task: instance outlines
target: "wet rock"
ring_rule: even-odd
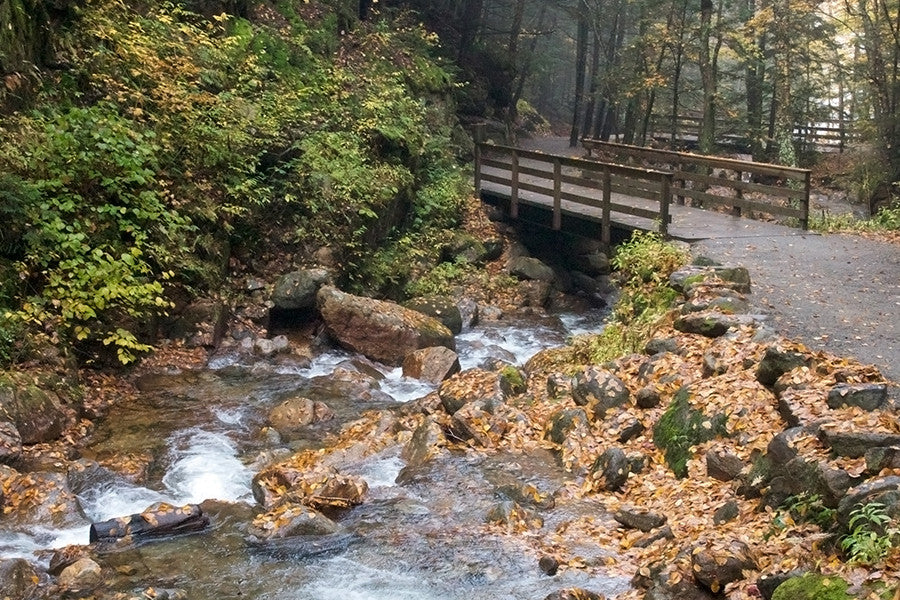
[[[900,446],[893,446],[891,447],[880,447],[867,450],[865,454],[866,467],[866,471],[871,474],[877,474],[886,469],[900,469]]]
[[[525,482],[516,480],[514,477],[509,477],[510,480],[505,482],[498,482],[496,493],[499,496],[504,497],[521,505],[527,505],[542,510],[552,509],[555,505],[554,493],[550,490],[542,490],[532,483]]]
[[[453,414],[450,430],[451,435],[461,441],[474,441],[477,445],[487,448],[493,447],[495,438],[501,437],[509,428],[509,423],[505,416],[488,409],[488,405],[482,401],[467,403]]]
[[[39,574],[30,562],[21,558],[13,559],[0,559],[0,598],[20,599],[30,598],[36,589],[40,578]]]
[[[501,390],[506,398],[524,394],[527,390],[526,376],[524,372],[512,365],[506,365],[499,369],[499,382]]]
[[[900,446],[900,434],[895,434],[871,432],[835,432],[823,428],[820,433],[821,440],[832,452],[838,456],[853,458],[863,457],[870,449]]]
[[[209,519],[198,504],[190,504],[178,507],[166,503],[154,503],[143,512],[101,522],[91,524],[89,532],[89,542],[113,542],[125,538],[136,540],[168,537],[203,530],[209,525]]]
[[[570,435],[578,437],[590,435],[590,426],[587,414],[584,409],[579,407],[574,409],[564,409],[554,413],[550,420],[550,426],[546,435],[549,440],[557,444],[563,444]]]
[[[738,457],[727,452],[711,450],[706,454],[707,475],[715,479],[725,482],[734,480],[741,472],[746,464]]]
[[[625,527],[631,529],[636,529],[646,533],[658,528],[666,524],[667,520],[666,516],[644,509],[627,507],[619,510],[613,514],[613,518],[619,523]]]
[[[573,399],[577,405],[586,407],[594,419],[603,419],[608,410],[626,405],[630,398],[630,393],[624,382],[609,370],[588,366],[577,374],[574,380],[572,390]]]
[[[71,545],[53,551],[49,561],[48,572],[50,575],[57,576],[67,567],[71,565],[80,559],[89,557],[90,549],[88,546],[78,545]]]
[[[325,268],[314,268],[295,271],[281,276],[276,283],[271,298],[274,308],[282,310],[291,310],[310,309],[314,307],[316,302],[316,295],[320,288],[331,281],[331,273]]]
[[[438,453],[440,448],[446,445],[447,441],[442,428],[433,418],[428,417],[414,431],[410,440],[401,452],[401,458],[406,462],[408,467],[414,468],[420,466]]]
[[[302,504],[286,502],[255,518],[248,531],[249,535],[262,542],[296,536],[319,536],[337,533],[341,528],[337,523],[315,510]]]
[[[403,360],[402,368],[404,376],[437,384],[441,382],[460,371],[459,356],[454,351],[442,346],[424,348],[410,353]]]
[[[780,376],[798,367],[811,365],[811,359],[804,355],[798,352],[788,351],[782,350],[775,346],[769,346],[766,350],[764,355],[758,365],[756,375],[757,381],[767,386],[773,386]]]
[[[517,294],[521,299],[521,305],[528,307],[542,308],[548,305],[552,291],[551,283],[544,281],[529,280],[520,282],[517,286]]]
[[[222,340],[226,331],[230,315],[227,307],[222,301],[215,299],[199,299],[189,304],[176,316],[163,322],[161,332],[164,337],[175,340],[183,340],[188,347],[217,347]]]
[[[317,296],[317,303],[328,333],[333,338],[343,347],[389,365],[399,366],[407,354],[419,349],[435,346],[443,346],[455,350],[453,335],[440,321],[393,303],[350,295],[340,291],[333,287],[326,286],[320,289]]]
[[[716,509],[713,515],[713,523],[717,525],[729,522],[735,520],[739,515],[739,504],[735,501],[731,500]]]
[[[78,501],[69,486],[66,475],[62,473],[40,472],[19,473],[8,467],[0,467],[0,486],[4,491],[6,505],[4,519],[19,524],[31,524],[60,527],[73,526],[82,523]]]
[[[891,475],[867,481],[849,490],[838,505],[838,522],[847,527],[852,512],[861,506],[875,502],[881,503],[885,508],[886,513],[894,519],[900,519],[900,476]]]
[[[837,385],[828,392],[827,403],[830,408],[835,409],[845,406],[854,406],[869,411],[877,410],[883,407],[887,400],[887,384],[848,384],[842,383]]]
[[[630,471],[628,461],[626,455],[622,449],[614,447],[607,449],[598,456],[592,468],[592,472],[598,484],[599,489],[607,491],[618,491],[624,485],[628,478]]]
[[[553,269],[538,259],[532,257],[522,256],[511,259],[508,265],[508,270],[510,274],[520,279],[538,281],[543,281],[551,284],[555,278],[555,274]]]
[[[548,576],[555,576],[560,565],[559,561],[555,557],[549,556],[542,556],[539,560],[538,566],[542,573]]]
[[[689,292],[693,286],[707,282],[713,278],[717,278],[729,284],[731,288],[742,293],[749,293],[751,288],[751,278],[747,268],[739,266],[710,266],[688,265],[671,274],[669,278],[669,284],[681,293]]]
[[[608,256],[604,252],[596,251],[585,254],[576,254],[569,257],[569,263],[574,270],[580,271],[591,277],[602,275],[607,275],[611,272],[611,268]]]
[[[683,304],[681,310],[682,314],[686,314],[695,312],[712,311],[728,315],[741,314],[749,313],[750,308],[750,304],[744,297],[737,295],[726,295],[710,298],[692,300]]]
[[[462,316],[459,308],[452,298],[444,296],[426,296],[411,299],[403,304],[404,307],[414,310],[436,319],[442,323],[454,334],[458,334],[462,331],[463,323]]]
[[[643,453],[635,451],[627,454],[626,456],[629,472],[635,474],[639,474],[645,470],[649,463],[649,458],[645,455]]]
[[[289,498],[291,502],[301,503],[314,508],[345,508],[361,504],[368,489],[366,481],[359,477],[341,474],[335,468],[324,468],[311,471],[300,470],[285,464],[278,464],[269,467],[258,473],[253,479],[252,486],[253,495],[259,504],[268,509],[280,503],[283,497]]]
[[[290,343],[287,337],[282,334],[273,338],[258,338],[253,341],[253,352],[258,355],[264,357],[271,357],[277,354],[290,352]]]
[[[99,585],[102,581],[102,574],[100,565],[90,558],[84,557],[63,569],[59,576],[58,583],[61,588],[68,590],[79,590],[90,589]]]
[[[8,376],[0,375],[0,420],[14,424],[22,444],[28,445],[47,442],[58,439],[69,419],[69,415],[59,395],[54,391],[40,387],[32,383],[19,382]]]
[[[494,505],[489,511],[486,517],[486,522],[508,525],[512,525],[523,522],[537,525],[538,526],[542,525],[543,521],[534,511],[524,508],[514,501],[508,500]]]
[[[275,429],[282,438],[290,438],[306,427],[318,422],[334,419],[334,413],[324,402],[316,401],[303,397],[296,397],[285,400],[270,410],[267,419],[271,427]]]
[[[13,464],[18,461],[22,454],[22,440],[17,428],[13,423],[6,421],[0,421],[0,463]]]
[[[744,543],[736,540],[731,542],[726,546],[709,546],[696,548],[691,555],[693,575],[696,581],[715,594],[721,592],[727,584],[743,579],[743,570],[758,570],[756,560],[752,557],[749,547]]]
[[[809,435],[806,429],[802,427],[793,427],[778,434],[771,439],[767,447],[766,455],[775,470],[783,468],[789,462],[795,458],[798,454],[796,447],[798,438]]]
[[[646,409],[651,409],[657,407],[661,402],[661,397],[658,390],[653,386],[646,386],[638,390],[635,399],[636,404],[639,408]]]
[[[462,329],[468,329],[474,326],[478,323],[479,313],[479,307],[477,302],[470,298],[462,298],[457,303],[457,310],[459,311],[461,319]]]
[[[469,369],[458,374],[443,382],[438,391],[443,407],[448,414],[452,415],[468,403],[478,400],[491,412],[504,402],[505,396],[500,384],[500,377],[499,373],[477,369]]]

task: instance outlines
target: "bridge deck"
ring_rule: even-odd
[[[673,202],[669,206],[671,221],[668,225],[667,235],[671,238],[688,242],[709,239],[774,236],[793,236],[808,233],[801,230],[776,224],[678,204]],[[576,195],[597,206],[563,199],[559,202],[564,217],[596,225],[598,238],[602,219],[602,212],[599,206],[603,198],[602,190],[571,183],[561,183],[563,195]],[[521,184],[517,192],[518,204],[535,209],[540,214],[546,213],[546,225],[551,225],[554,200],[552,193],[522,189],[529,187],[541,187],[542,177],[520,173],[517,178]],[[482,165],[480,191],[482,197],[489,196],[508,202],[511,196],[511,185],[489,180],[493,178],[509,179],[510,170],[492,166]],[[616,229],[657,231],[659,227],[658,221],[614,211],[610,217],[611,225]],[[658,210],[659,201],[613,192],[611,199],[613,203],[651,211]],[[519,163],[523,171],[539,164],[524,157]]]

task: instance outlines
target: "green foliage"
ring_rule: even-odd
[[[411,297],[431,295],[446,295],[451,293],[453,286],[461,283],[475,271],[474,266],[465,261],[455,262],[441,262],[422,276],[412,280],[406,285],[405,290]]]
[[[675,245],[664,240],[656,233],[635,231],[630,240],[617,246],[611,262],[621,280],[630,284],[653,283],[661,283],[667,281],[672,272],[685,265],[689,258],[688,253]]]
[[[683,478],[688,475],[687,463],[691,456],[691,447],[719,436],[727,435],[726,424],[728,417],[722,413],[709,418],[701,411],[691,406],[689,399],[689,389],[683,388],[678,391],[670,404],[653,428],[653,440],[655,445],[664,451],[666,461],[676,477]]]
[[[168,308],[163,287],[171,282],[197,294],[221,283],[230,245],[271,242],[295,245],[290,251],[332,244],[355,282],[367,279],[361,270],[374,264],[379,286],[402,287],[403,281],[388,269],[402,263],[407,273],[439,229],[458,225],[467,180],[453,159],[451,106],[423,100],[423,94],[446,94],[453,88],[452,73],[433,57],[437,40],[418,25],[406,21],[396,26],[362,24],[344,36],[336,36],[336,15],[323,5],[312,11],[286,1],[276,6],[287,23],[253,22],[224,14],[209,20],[168,2],[133,7],[110,0],[100,0],[79,7],[79,19],[59,45],[59,60],[70,68],[42,73],[41,113],[15,115],[0,126],[0,257],[15,260],[14,277],[5,278],[0,298],[22,324],[53,332],[51,339],[98,348],[105,344],[116,349],[123,363],[149,347],[138,337],[138,325]],[[382,262],[372,261],[373,247],[390,233],[394,240],[411,240],[381,254]],[[0,10],[28,5],[31,0],[0,0]]]
[[[837,577],[827,577],[813,573],[809,573],[802,576],[789,579],[777,587],[773,595],[772,600],[853,600],[853,596],[847,593],[848,586],[847,582]]]
[[[821,496],[817,494],[811,494],[805,492],[801,494],[789,497],[784,503],[784,507],[795,521],[801,522],[811,522],[826,530],[831,528],[835,525],[837,515],[836,510],[825,506]]]
[[[847,232],[873,232],[900,231],[900,202],[882,209],[873,217],[869,219],[859,219],[851,214],[843,214],[833,215],[824,211],[820,216],[811,216],[809,226],[811,230],[824,233]]]
[[[850,514],[848,525],[848,531],[840,540],[840,545],[850,562],[868,566],[874,566],[881,562],[889,554],[900,538],[900,528],[892,527],[892,519],[887,512],[884,504],[874,502],[863,505],[859,505]]]

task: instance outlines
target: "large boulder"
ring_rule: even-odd
[[[230,315],[227,307],[221,300],[213,299],[199,299],[189,304],[178,314],[171,318],[164,320],[160,328],[163,336],[170,339],[183,340],[188,347],[216,347],[222,340],[225,333]]]
[[[249,529],[249,535],[256,540],[265,541],[296,536],[317,536],[334,534],[340,530],[340,526],[335,522],[316,510],[302,504],[285,502],[254,519]]]
[[[523,256],[511,260],[508,266],[510,274],[520,279],[527,280],[541,281],[549,283],[553,282],[556,276],[554,270],[543,262],[536,258]]]
[[[315,307],[317,294],[321,287],[330,281],[331,275],[327,269],[318,268],[300,270],[285,274],[276,283],[272,295],[272,301],[275,308],[281,310],[296,310],[309,309]]]
[[[320,288],[317,297],[317,304],[329,335],[343,347],[389,365],[400,366],[408,353],[422,348],[443,346],[455,351],[453,335],[440,321],[416,311],[402,307],[394,303],[350,295],[330,286]]]
[[[18,432],[21,443],[26,445],[46,442],[58,439],[69,419],[69,414],[57,393],[31,383],[20,383],[8,377],[0,377],[0,420],[13,424]]]
[[[459,307],[452,298],[445,296],[424,296],[411,299],[402,305],[408,308],[417,311],[434,318],[438,320],[446,326],[453,334],[457,334],[462,331],[463,323],[462,315]]]
[[[0,598],[30,598],[35,593],[39,580],[39,576],[33,564],[23,558],[0,559]]]
[[[283,437],[290,437],[304,428],[317,422],[330,420],[334,417],[334,413],[324,402],[311,400],[305,397],[299,396],[298,397],[288,398],[270,410],[268,417],[269,424]]]
[[[13,464],[22,456],[22,442],[21,437],[14,423],[6,421],[0,421],[0,463]]]
[[[441,382],[460,371],[459,357],[454,351],[442,346],[438,346],[414,351],[406,356],[402,365],[403,375],[409,377],[437,384]]]
[[[692,569],[696,581],[715,594],[721,593],[726,585],[744,579],[743,571],[757,570],[758,566],[748,547],[744,542],[734,540],[727,545],[721,544],[711,544],[704,547],[696,547],[691,555]]]

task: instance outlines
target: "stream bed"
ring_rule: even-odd
[[[434,386],[404,378],[399,370],[371,363],[333,349],[307,361],[250,359],[244,354],[218,354],[203,371],[182,371],[175,368],[138,379],[139,395],[134,401],[118,403],[109,417],[98,422],[91,444],[83,451],[84,472],[69,479],[81,513],[67,516],[64,528],[37,523],[0,524],[0,558],[23,557],[36,562],[48,561],[48,549],[87,543],[89,524],[140,512],[155,502],[202,504],[212,523],[204,532],[146,543],[102,555],[102,566],[117,574],[105,583],[109,591],[130,593],[148,587],[182,590],[192,600],[252,598],[271,600],[489,599],[541,600],[561,588],[580,587],[612,597],[628,588],[627,578],[590,578],[574,569],[549,578],[538,567],[538,557],[513,536],[486,536],[481,525],[498,500],[497,489],[510,476],[545,489],[561,487],[565,475],[549,453],[476,455],[462,453],[418,469],[413,476],[398,478],[405,465],[396,446],[357,462],[348,471],[365,479],[369,489],[364,503],[339,515],[344,532],[315,543],[295,542],[258,547],[247,543],[247,525],[260,511],[250,488],[254,474],[273,461],[297,450],[320,447],[328,435],[366,411],[399,407],[434,390]],[[570,334],[597,329],[604,315],[600,311],[576,316],[506,318],[465,332],[455,338],[463,370],[496,358],[521,365],[538,350],[562,344]],[[266,413],[286,396],[297,394],[328,404],[336,418],[310,427],[302,438],[286,442],[266,433]],[[377,371],[372,388],[352,396],[332,375],[336,370],[358,368]],[[573,510],[592,511],[600,507],[584,505],[544,511],[545,530],[571,516]],[[96,465],[114,459],[135,464],[132,477]]]

